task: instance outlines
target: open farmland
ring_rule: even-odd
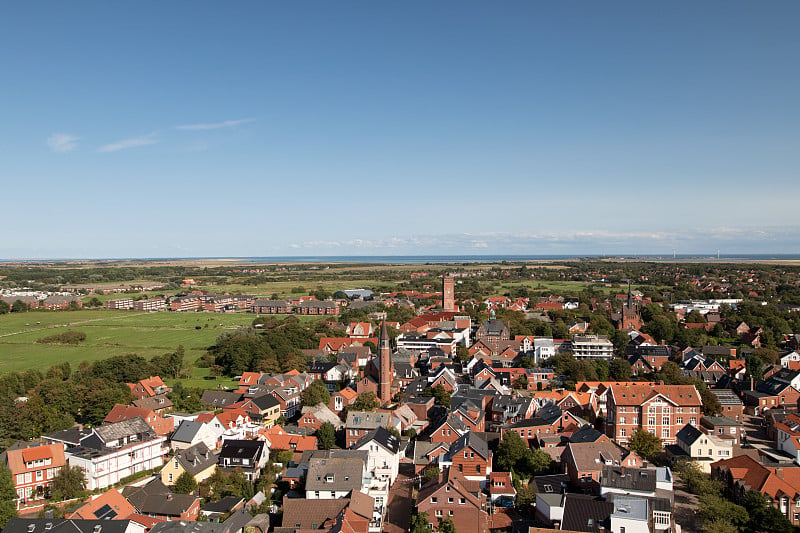
[[[256,315],[245,313],[215,314],[203,313],[149,313],[111,310],[87,310],[83,311],[34,311],[26,313],[13,313],[0,316],[0,372],[17,371],[33,368],[45,368],[67,360],[75,366],[82,361],[94,361],[117,355],[136,353],[147,358],[175,350],[178,345],[183,345],[190,363],[211,345],[220,333],[250,324]],[[36,344],[39,338],[72,330],[85,332],[87,336],[86,340],[78,345]],[[302,317],[301,320],[319,320],[319,317]]]

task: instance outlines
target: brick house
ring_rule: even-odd
[[[159,376],[151,376],[151,377],[143,379],[136,383],[127,383],[127,384],[136,400],[142,399],[158,395],[165,394],[170,390],[164,383]]]
[[[607,399],[606,434],[624,446],[635,431],[641,429],[649,431],[659,437],[666,444],[676,444],[676,433],[686,424],[697,425],[702,414],[702,401],[696,388],[692,385],[660,385],[631,383],[613,384],[609,389]]]
[[[800,525],[800,467],[766,467],[748,455],[740,455],[732,458],[716,462],[711,466],[712,478],[719,480],[726,486],[728,494],[736,503],[741,503],[747,492],[754,490],[768,497],[774,507],[787,517],[794,526]]]
[[[488,515],[486,511],[486,495],[481,492],[480,483],[466,479],[454,469],[450,468],[436,479],[432,480],[420,489],[416,501],[417,511],[428,513],[428,518],[433,527],[437,528],[440,520],[447,518],[453,521],[457,531],[468,531],[478,533],[488,533]]]
[[[444,465],[448,464],[467,479],[473,481],[484,482],[491,473],[492,469],[492,454],[486,442],[473,432],[467,432],[451,444],[449,451],[440,463]]]
[[[25,503],[49,497],[49,487],[54,479],[66,463],[63,446],[58,443],[7,451],[6,456],[7,465],[10,470],[16,491],[20,501]]]

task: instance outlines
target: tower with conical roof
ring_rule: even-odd
[[[387,403],[391,401],[391,385],[393,380],[391,358],[391,350],[389,341],[389,337],[386,324],[383,322],[381,328],[379,339],[379,398],[382,403]]]

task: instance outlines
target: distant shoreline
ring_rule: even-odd
[[[577,261],[675,263],[766,264],[800,265],[800,254],[733,254],[716,256],[688,255],[667,256],[659,255],[619,255],[612,256],[590,255],[429,255],[379,256],[285,256],[263,257],[231,257],[143,258],[52,259],[0,259],[0,265],[49,265],[61,267],[73,267],[99,266],[118,267],[142,265],[195,265],[210,266],[243,265],[321,264],[396,265],[410,266],[414,265],[501,264],[550,264],[556,262]]]

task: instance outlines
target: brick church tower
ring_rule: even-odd
[[[393,379],[391,356],[391,351],[387,329],[385,322],[381,326],[379,341],[379,398],[381,402],[385,404],[391,402],[391,387]]]
[[[444,311],[456,311],[454,292],[454,279],[452,276],[445,274],[442,281],[442,307]]]

